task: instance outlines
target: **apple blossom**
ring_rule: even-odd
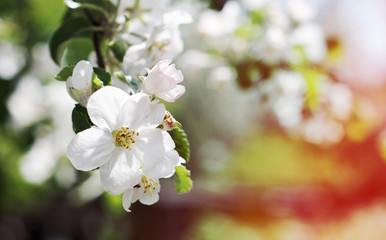
[[[92,122],[96,125],[77,134],[67,148],[67,155],[74,167],[83,171],[89,171],[99,167],[102,185],[106,191],[114,195],[120,194],[135,186],[141,179],[143,175],[153,178],[170,177],[174,172],[174,168],[179,162],[179,154],[174,150],[175,143],[166,131],[156,128],[162,123],[165,113],[165,106],[155,101],[151,102],[148,95],[141,93],[130,95],[118,88],[110,86],[106,86],[92,94],[87,105],[88,114]]]
[[[185,87],[181,85],[176,85],[183,81],[183,75],[181,71],[176,69],[174,64],[171,64],[172,60],[164,60],[159,62],[150,70],[147,69],[148,73],[148,77],[144,77],[144,81],[143,88],[145,93],[153,94],[158,97],[168,102],[173,102],[183,95],[185,91]]]
[[[143,74],[145,67],[152,66],[162,59],[174,59],[183,49],[183,45],[178,28],[170,28],[162,26],[158,26],[153,29],[151,36],[145,41],[131,46],[127,49],[123,61],[123,69],[125,73],[132,76],[136,76],[139,74]]]
[[[154,179],[149,177],[145,175],[143,175],[140,182],[132,188],[131,188],[124,192],[122,199],[122,204],[124,209],[128,212],[130,212],[130,208],[131,204],[132,203],[136,202],[138,200],[143,204],[147,205],[151,205],[155,203],[159,200],[159,196],[160,186],[158,179]]]
[[[133,187],[124,192],[122,199],[122,203],[123,207],[127,212],[131,212],[129,208],[130,208],[131,204],[139,200],[143,204],[147,205],[151,205],[155,203],[159,200],[160,184],[159,179],[155,179],[145,175],[143,175],[140,182]],[[177,166],[182,166],[182,164],[186,163],[186,160],[179,156],[179,161]],[[163,177],[168,178],[172,176],[175,171],[169,175]]]
[[[192,22],[191,16],[186,12],[178,8],[170,8],[158,17],[154,16],[155,18],[145,22],[148,24],[136,24],[130,23],[130,31],[127,33],[122,35],[122,38],[131,43],[125,54],[122,65],[125,74],[133,76],[142,75],[145,68],[153,66],[159,61],[163,59],[173,59],[183,51],[184,46],[179,29],[179,25]],[[137,42],[133,40],[131,35],[134,33],[136,37],[140,31],[140,34],[143,38],[141,42]]]
[[[119,23],[124,23],[128,19],[133,20],[141,19],[145,18],[146,19],[152,16],[158,16],[164,9],[168,4],[169,0],[159,0],[155,1],[151,0],[120,0],[122,1],[115,0],[111,0],[112,3],[118,7],[117,12],[117,17],[116,21]]]
[[[66,83],[68,92],[73,99],[78,102],[83,106],[86,106],[89,98],[93,92],[92,80],[93,74],[93,68],[90,62],[82,60],[82,61],[78,62],[73,70],[72,76],[67,79]]]

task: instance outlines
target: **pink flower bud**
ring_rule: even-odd
[[[183,81],[183,76],[181,71],[176,69],[175,65],[171,64],[172,60],[163,60],[159,62],[150,70],[147,69],[149,75],[145,78],[144,87],[144,91],[150,94],[153,94],[158,97],[168,102],[173,102],[183,95],[185,91],[185,87],[181,85],[176,85]]]
[[[165,111],[165,114],[164,119],[162,123],[162,127],[163,129],[168,131],[173,129],[174,127],[174,123],[177,122],[170,113],[171,112]]]

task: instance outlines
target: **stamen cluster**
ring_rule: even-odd
[[[151,197],[152,196],[154,191],[156,190],[156,186],[159,185],[157,181],[150,177],[143,175],[141,181],[141,185],[143,185],[144,191],[143,193],[147,193],[148,190]]]
[[[130,127],[121,127],[121,130],[118,131],[118,130],[113,131],[112,135],[115,137],[115,145],[119,147],[123,147],[127,149],[131,150],[131,144],[134,143],[135,143],[134,137],[139,135],[139,133],[134,131],[130,131],[129,128]]]

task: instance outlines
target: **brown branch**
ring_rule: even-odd
[[[95,53],[96,51],[97,63],[100,68],[106,69],[105,68],[105,62],[101,51],[100,44],[100,35],[104,33],[101,32],[93,31],[92,35],[92,39],[94,47]],[[100,22],[95,21],[93,18],[90,10],[86,8],[85,11],[85,13],[88,19],[93,26],[101,26]]]

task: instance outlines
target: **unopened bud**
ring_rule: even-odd
[[[163,129],[168,131],[173,129],[174,128],[180,128],[182,127],[180,123],[169,113],[171,112],[166,111],[165,114],[164,119],[162,123],[162,127]]]
[[[93,79],[93,68],[91,64],[87,61],[83,61],[78,62],[73,70],[72,76],[68,78],[66,83],[67,85],[67,89],[69,94],[75,101],[79,102],[82,106],[86,106],[89,98],[93,92],[92,77]]]

